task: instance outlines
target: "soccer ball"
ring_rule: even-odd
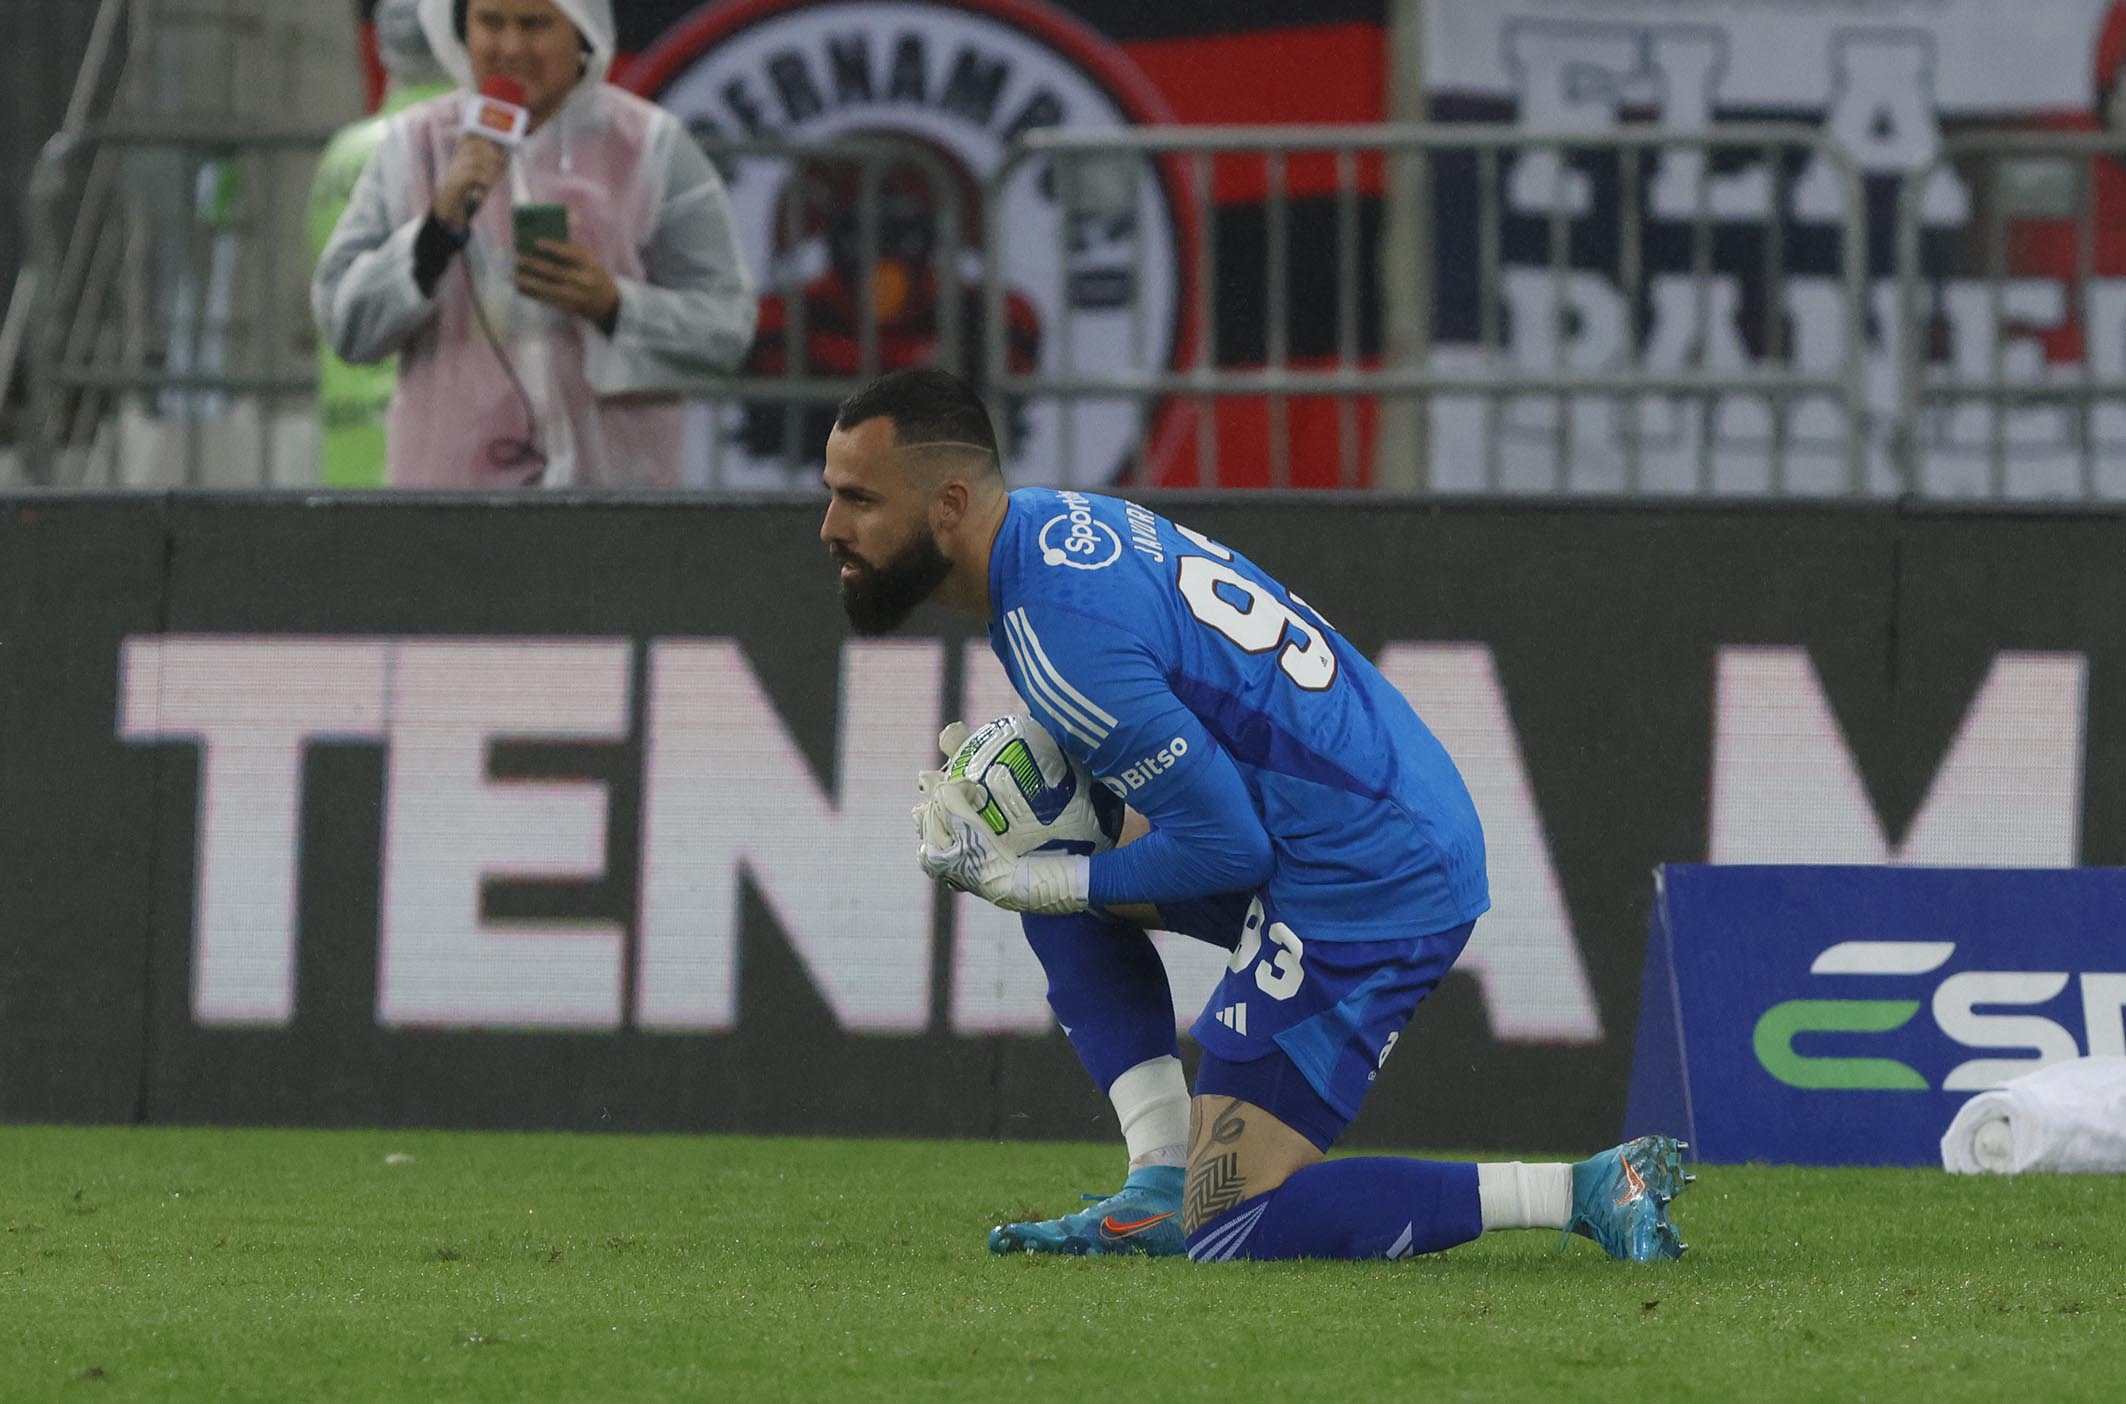
[[[1113,847],[1121,828],[1123,804],[1076,761],[1064,753],[1040,724],[1026,712],[995,719],[970,734],[945,764],[946,779],[970,779],[980,786],[985,800],[979,812],[1003,849],[1015,857],[1042,851],[1085,855]]]

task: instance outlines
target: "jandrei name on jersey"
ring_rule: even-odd
[[[1032,714],[1109,788],[1156,821],[1164,791],[1190,767],[1221,751],[1235,763],[1273,847],[1276,869],[1264,892],[1283,920],[1308,939],[1381,939],[1444,930],[1480,916],[1489,905],[1480,825],[1467,789],[1446,752],[1397,689],[1310,606],[1240,554],[1131,502],[1097,495],[1028,488],[1013,492],[990,559],[991,643]]]

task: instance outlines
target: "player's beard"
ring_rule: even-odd
[[[862,636],[880,636],[894,631],[931,595],[950,573],[951,565],[932,534],[925,528],[892,556],[875,566],[837,550],[836,561],[857,566],[857,574],[842,581],[841,602],[853,629]]]

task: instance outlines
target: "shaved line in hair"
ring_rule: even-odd
[[[897,443],[893,446],[896,451],[907,451],[945,449],[956,449],[975,453],[991,458],[995,457],[993,450],[985,446],[967,442],[944,440],[934,440],[912,443]]]
[[[956,477],[966,481],[979,497],[986,498],[992,490],[1001,488],[1003,481],[1002,468],[995,451],[985,446],[960,440],[931,440],[907,444],[895,444],[892,451],[913,479],[929,490],[934,490]]]

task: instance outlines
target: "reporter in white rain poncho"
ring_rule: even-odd
[[[451,90],[455,85],[436,63],[417,16],[419,0],[380,0],[373,12],[379,55],[389,80],[379,113],[341,129],[324,151],[311,190],[306,216],[313,266],[322,256],[376,147],[386,133],[391,116]],[[385,423],[396,379],[397,363],[387,356],[370,365],[350,366],[322,345],[318,348],[321,427],[320,481],[328,487],[373,487],[386,481]]]
[[[664,110],[604,82],[615,49],[611,0],[462,0],[462,25],[453,0],[420,0],[420,21],[438,58],[461,88],[393,116],[320,261],[311,296],[322,335],[341,358],[361,364],[397,353],[400,374],[387,423],[390,485],[403,487],[479,488],[525,484],[678,487],[685,433],[681,396],[713,393],[716,374],[739,364],[751,339],[757,305],[719,176],[679,122]],[[523,83],[530,134],[513,152],[461,136],[463,94],[499,74]],[[539,259],[516,256],[512,210],[525,204],[560,204],[568,208],[568,242],[542,244]]]

